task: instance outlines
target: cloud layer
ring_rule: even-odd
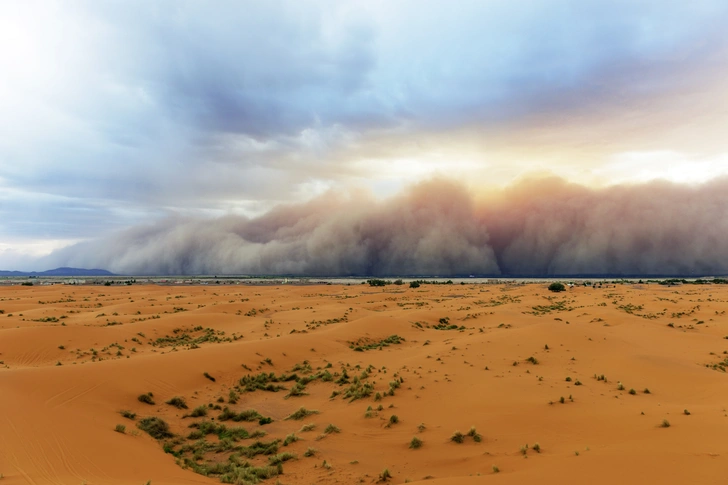
[[[29,0],[3,3],[0,28],[0,243],[21,253],[28,244],[78,240],[169,214],[181,215],[238,213],[257,215],[279,203],[309,199],[329,187],[366,186],[381,194],[393,194],[405,184],[439,173],[456,174],[474,184],[504,185],[528,172],[548,169],[570,180],[591,184],[669,176],[686,171],[702,173],[701,181],[728,172],[724,139],[728,115],[728,4],[722,0],[696,0],[691,2],[546,0],[436,1],[419,1],[219,0],[213,5],[191,0],[129,0],[124,2]]]
[[[101,239],[58,250],[42,261],[48,266],[98,267],[125,274],[275,274],[298,275],[527,275],[538,276],[572,274],[728,274],[728,220],[723,216],[728,210],[728,178],[718,179],[695,187],[662,182],[592,189],[554,178],[526,180],[499,191],[482,194],[470,193],[463,184],[449,180],[437,179],[417,184],[384,201],[362,193],[330,193],[303,204],[280,206],[257,218],[230,216],[214,219],[170,218],[156,224],[138,226]]]

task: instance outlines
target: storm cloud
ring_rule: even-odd
[[[374,222],[397,216],[383,200],[409,185],[443,174],[466,183],[475,218],[460,243],[470,257],[484,261],[475,270],[489,271],[515,268],[491,221],[481,220],[480,194],[502,188],[529,173],[547,173],[593,188],[660,179],[696,183],[728,175],[725,129],[728,123],[728,3],[721,0],[696,0],[691,2],[543,0],[439,1],[319,0],[221,1],[166,0],[90,1],[27,0],[1,4],[0,18],[0,269],[41,269],[34,259],[57,248],[132,226],[144,227],[161,238],[202,223],[211,230],[273,224],[282,204],[301,204],[331,190],[361,218],[362,229],[350,228],[352,238],[364,237],[335,268],[322,260],[273,257],[283,270],[299,271],[384,272],[391,266],[446,272],[462,266],[454,256],[442,267],[421,266],[428,248],[441,247],[433,235],[415,233],[387,238]],[[223,239],[232,239],[231,261],[247,260],[241,270],[269,269],[272,263],[233,254],[274,254],[283,242],[248,240],[235,230]],[[365,211],[349,199],[348,187],[363,187],[376,195]],[[398,254],[400,243],[408,238],[427,240],[416,254]],[[215,267],[196,259],[169,262],[169,270]],[[347,227],[335,211],[310,234],[324,234],[325,227]],[[315,253],[301,238],[285,240],[286,248],[311,255]],[[167,232],[147,227],[167,217],[180,222]],[[142,269],[143,263],[130,262],[123,267]],[[229,215],[212,224],[198,221]]]
[[[474,193],[458,182],[440,179],[419,183],[390,198],[381,201],[362,193],[332,192],[303,204],[280,206],[257,218],[229,216],[214,219],[172,218],[155,224],[138,226],[98,240],[60,249],[45,259],[47,265],[105,268],[122,274],[274,274],[297,275],[503,275],[540,276],[574,274],[728,274],[728,181],[728,177],[695,186],[661,182],[593,189],[555,178],[526,180],[496,192]]]

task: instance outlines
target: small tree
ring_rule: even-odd
[[[411,281],[409,285],[410,288],[418,288],[420,287],[420,283],[416,281]]]
[[[548,290],[554,292],[558,292],[565,291],[565,287],[563,283],[559,282],[554,282],[549,285]]]

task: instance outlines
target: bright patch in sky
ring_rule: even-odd
[[[668,151],[658,151],[654,152],[631,152],[615,154],[604,166],[594,170],[594,176],[610,183],[640,183],[660,179],[678,183],[699,184],[721,176],[728,176],[728,153],[707,159],[702,159],[679,153]]]

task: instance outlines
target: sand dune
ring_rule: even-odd
[[[311,286],[72,286],[0,287],[0,472],[2,484],[169,484],[220,483],[221,475],[195,473],[192,466],[224,464],[242,453],[253,454],[256,438],[222,439],[214,434],[188,440],[192,423],[218,423],[225,407],[236,413],[253,408],[272,423],[223,421],[226,427],[265,432],[258,440],[277,448],[276,452],[237,459],[274,474],[270,456],[292,453],[268,483],[298,484],[374,483],[386,468],[393,483],[471,484],[490,483],[724,483],[728,462],[728,378],[720,364],[728,357],[728,286],[708,285],[663,286],[626,284],[599,288],[575,287],[556,295],[541,285],[424,285],[420,288],[329,285]],[[244,391],[240,378],[261,373],[295,374],[304,380],[272,383],[287,389]],[[137,427],[146,416],[164,419],[174,437],[158,441]],[[300,420],[284,419],[301,407],[319,412]],[[185,399],[187,410],[164,403],[177,395]],[[182,417],[200,406],[206,407],[207,417]],[[152,392],[154,405],[139,402],[139,394]],[[465,434],[462,444],[450,441],[456,430]],[[417,450],[408,447],[415,436],[423,443]],[[293,433],[299,440],[284,446],[283,440]],[[133,420],[119,414],[122,409],[137,414]],[[304,394],[286,397],[295,386]],[[341,432],[324,433],[330,423]],[[480,441],[466,434],[473,426]],[[344,399],[347,390],[361,398]],[[308,423],[316,424],[312,431],[301,430]]]

